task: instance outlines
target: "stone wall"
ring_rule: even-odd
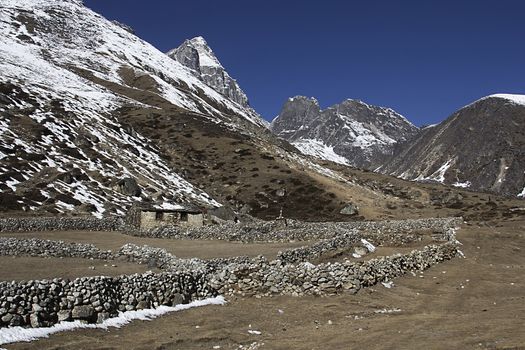
[[[314,237],[314,227],[322,228],[318,234],[327,239],[307,247],[286,251],[279,254],[280,259],[269,261],[262,257],[253,258],[241,257],[207,260],[195,259],[178,259],[164,249],[130,244],[125,245],[117,252],[103,252],[91,245],[30,239],[0,238],[0,255],[77,256],[88,258],[123,259],[162,268],[166,272],[114,277],[86,277],[71,281],[59,278],[51,280],[16,282],[0,282],[0,326],[49,326],[64,320],[84,320],[88,322],[100,322],[122,311],[176,304],[219,294],[227,295],[264,296],[276,294],[289,295],[329,295],[346,291],[355,293],[362,288],[386,281],[411,271],[422,271],[433,265],[455,257],[458,253],[454,227],[460,223],[460,219],[434,219],[430,220],[413,220],[408,223],[397,222],[360,224],[362,230],[369,233],[359,233],[350,225],[335,223],[308,225],[294,223],[289,227],[280,229],[295,230],[296,237]],[[419,230],[432,230],[437,232],[444,243],[428,245],[420,250],[362,261],[349,261],[312,265],[308,260],[332,250],[353,245],[365,237],[377,243],[389,241],[396,242],[408,242],[419,237],[406,233]],[[250,239],[258,240],[262,237],[280,238],[282,233],[272,235],[266,226],[251,235]],[[238,237],[225,233],[222,237]],[[214,231],[213,238],[217,239],[218,232]]]
[[[27,326],[31,327],[50,326],[60,321],[79,320],[90,322],[101,322],[110,317],[117,316],[119,311],[126,311],[157,307],[161,305],[173,305],[187,302],[197,299],[216,296],[216,291],[208,286],[207,278],[201,273],[197,272],[172,272],[168,273],[149,273],[115,277],[91,277],[79,278],[72,281],[60,279],[20,282],[0,282],[0,326]]]
[[[0,256],[23,256],[46,257],[78,258],[97,259],[110,260],[116,257],[111,251],[101,251],[92,244],[72,243],[61,241],[57,241],[37,239],[24,239],[0,237]]]
[[[214,225],[197,228],[185,228],[174,226],[167,226],[145,231],[128,229],[124,232],[131,235],[158,238],[220,240],[251,242],[272,242],[307,241],[332,238],[337,235],[358,230],[362,232],[374,232],[380,234],[402,234],[419,230],[429,230],[442,232],[444,228],[458,226],[463,222],[463,218],[428,218],[423,219],[379,221],[357,222],[304,222],[288,220],[288,225],[284,226],[281,221],[265,221],[247,224],[237,224],[229,222],[219,225]]]
[[[422,250],[415,250],[407,254],[399,254],[358,262],[328,263],[316,265],[307,262],[296,264],[284,264],[278,260],[269,263],[263,259],[246,264],[236,264],[227,266],[223,270],[212,277],[211,284],[220,294],[259,295],[268,296],[266,295],[278,294],[298,296],[303,295],[320,295],[335,294],[344,291],[355,293],[364,287],[371,286],[380,282],[387,281],[411,271],[422,271],[440,262],[451,259],[457,255],[457,246],[453,241],[442,244],[425,246]]]
[[[123,219],[116,217],[109,217],[100,219],[93,217],[22,217],[20,218],[6,218],[0,219],[0,232],[27,232],[50,231],[82,230],[93,231],[118,231],[123,229]]]

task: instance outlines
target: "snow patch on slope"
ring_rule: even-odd
[[[454,161],[455,160],[451,159],[446,162],[437,170],[433,173],[430,176],[426,177],[422,174],[418,176],[415,180],[416,181],[435,181],[440,183],[444,183],[445,179],[445,175],[447,171],[453,163]]]
[[[337,154],[331,146],[328,146],[319,140],[311,139],[302,139],[291,143],[296,147],[304,154],[309,155],[323,159],[346,165],[348,165],[348,160],[345,158]]]
[[[487,97],[488,98],[499,98],[508,100],[516,104],[524,105],[525,107],[525,95],[511,94],[495,94]]]

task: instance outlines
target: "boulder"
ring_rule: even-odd
[[[71,318],[71,311],[67,310],[62,310],[57,313],[58,318],[58,322],[69,321]]]
[[[356,205],[352,203],[348,203],[345,207],[340,210],[340,214],[352,216],[357,215],[359,212],[359,207]]]
[[[73,319],[86,320],[93,320],[94,316],[95,316],[95,312],[93,307],[89,305],[78,305],[80,306],[75,306],[72,311],[71,315]]]
[[[124,195],[138,197],[141,193],[141,189],[138,185],[137,181],[135,179],[131,178],[126,178],[119,180],[117,184],[117,190]]]

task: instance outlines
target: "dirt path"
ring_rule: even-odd
[[[330,297],[288,297],[233,299],[225,306],[204,307],[171,314],[150,322],[137,321],[123,328],[109,331],[87,330],[59,334],[36,342],[4,346],[9,349],[210,349],[218,346],[222,349],[234,349],[256,343],[252,348],[269,349],[525,349],[525,333],[523,327],[525,323],[525,221],[514,221],[488,227],[484,224],[467,226],[458,233],[467,259],[458,258],[436,266],[421,274],[404,276],[395,280],[395,287],[388,289],[381,285],[363,290],[356,295],[342,295]],[[260,335],[247,333],[250,329],[260,331]]]

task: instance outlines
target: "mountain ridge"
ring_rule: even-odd
[[[322,110],[317,99],[303,96],[296,96],[287,100],[283,107],[281,112],[272,122],[270,126],[273,132],[290,142],[307,154],[348,165],[371,169],[379,166],[384,159],[392,154],[395,144],[405,141],[416,133],[418,129],[404,117],[390,108],[373,106],[356,99],[348,99]]]
[[[509,196],[525,196],[525,166],[520,165],[520,160],[524,159],[525,141],[525,95],[493,94],[481,98],[461,108],[439,124],[424,129],[412,140],[402,145],[400,151],[392,160],[381,167],[378,171],[410,180],[423,181],[434,181],[458,187],[462,187],[480,191],[499,193]]]

